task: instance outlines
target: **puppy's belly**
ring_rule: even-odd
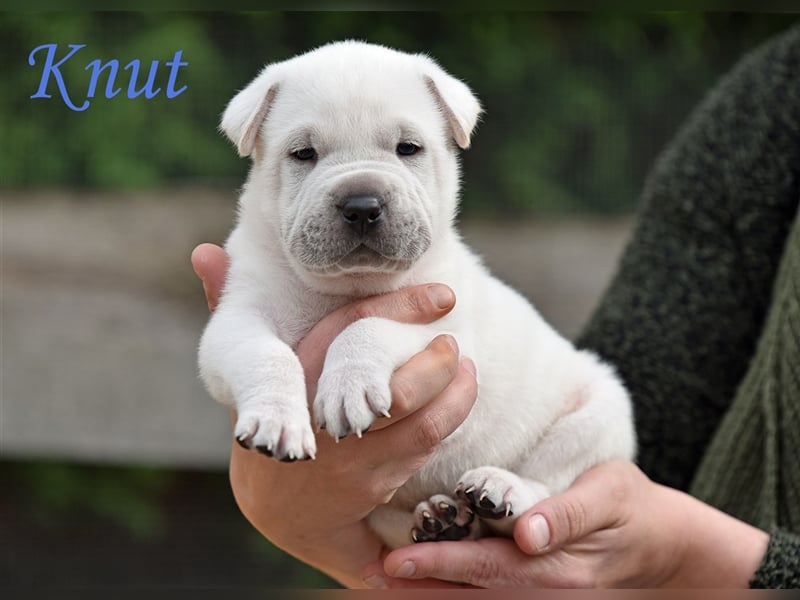
[[[562,491],[582,472],[601,460],[611,457],[632,458],[632,426],[626,393],[609,368],[588,353],[576,349],[547,324],[527,301],[510,288],[490,276],[466,279],[474,285],[456,285],[461,313],[449,323],[464,355],[475,359],[479,386],[478,398],[470,414],[457,430],[442,442],[431,458],[395,495],[391,504],[401,510],[412,512],[419,502],[438,494],[452,495],[466,472],[483,467],[499,467],[526,479],[525,487],[534,500]],[[592,402],[600,412],[597,418],[574,417]],[[397,531],[391,538],[397,540],[408,532]],[[570,439],[584,440],[575,445]]]

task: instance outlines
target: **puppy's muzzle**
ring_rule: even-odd
[[[373,196],[363,195],[357,195],[346,197],[339,207],[340,214],[344,222],[358,235],[363,237],[379,223],[384,219],[384,211],[378,199]]]

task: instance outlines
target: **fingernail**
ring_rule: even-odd
[[[192,252],[190,256],[190,262],[195,273],[201,280],[202,278],[197,268],[197,264],[201,264],[205,261],[202,260],[202,255],[197,254],[197,246]]]
[[[440,309],[448,308],[454,304],[454,296],[452,290],[446,286],[437,284],[428,286],[427,290],[429,296],[435,305]]]
[[[402,578],[406,578],[410,577],[414,575],[416,571],[416,567],[414,562],[407,560],[401,564],[399,568],[394,572],[394,577]]]
[[[449,344],[452,350],[457,354],[459,353],[459,348],[457,343],[454,337],[448,334],[445,334],[441,337],[444,337],[445,341]]]
[[[467,371],[473,375],[473,378],[477,376],[475,363],[468,357],[461,357],[461,363]]]
[[[366,585],[370,588],[375,589],[380,589],[387,588],[386,582],[384,578],[376,574],[372,574],[374,575],[370,575],[363,580]]]
[[[550,530],[546,519],[540,514],[536,514],[528,521],[529,532],[532,539],[534,547],[539,551],[543,551],[550,544]]]

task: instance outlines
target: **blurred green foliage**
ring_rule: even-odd
[[[105,518],[123,528],[136,538],[146,540],[156,537],[165,530],[162,514],[158,507],[158,500],[168,489],[174,479],[170,472],[161,469],[146,467],[119,468],[79,465],[63,462],[45,462],[17,463],[0,463],[0,476],[8,484],[25,493],[27,508],[43,526],[56,526],[63,521],[65,515],[73,515],[78,511],[87,511]]]
[[[357,38],[434,56],[449,71],[469,83],[487,109],[471,149],[464,154],[464,211],[488,214],[569,211],[616,212],[630,210],[655,155],[707,89],[743,53],[796,20],[792,14],[674,13],[511,13],[482,11],[445,13],[341,12],[169,13],[5,13],[0,20],[0,127],[5,141],[0,152],[0,188],[65,187],[136,188],[188,184],[237,186],[248,168],[216,130],[219,115],[234,92],[251,80],[264,63],[283,59],[334,39]],[[54,82],[49,87],[54,99],[31,99],[41,80],[41,66],[28,66],[28,55],[37,45],[59,43],[59,57],[68,52],[68,44],[87,44],[61,70],[76,93],[89,82],[84,67],[93,59],[162,63],[158,82],[165,84],[165,63],[180,49],[189,65],[180,71],[179,83],[189,89],[177,98],[127,99],[124,92],[112,99],[103,98],[104,80],[88,111],[74,113],[57,97]]]
[[[227,473],[172,470],[152,467],[70,463],[61,460],[0,460],[0,566],[0,583],[9,589],[51,586],[55,588],[123,591],[129,587],[140,589],[189,586],[193,589],[264,586],[312,588],[336,586],[332,580],[277,548],[262,536],[244,518],[235,505],[229,486]]]

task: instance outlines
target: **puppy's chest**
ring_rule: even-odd
[[[324,317],[345,304],[348,299],[341,299],[315,294],[301,293],[299,294],[285,294],[265,299],[264,304],[264,311],[273,326],[278,337],[290,346],[295,347],[314,325]]]

